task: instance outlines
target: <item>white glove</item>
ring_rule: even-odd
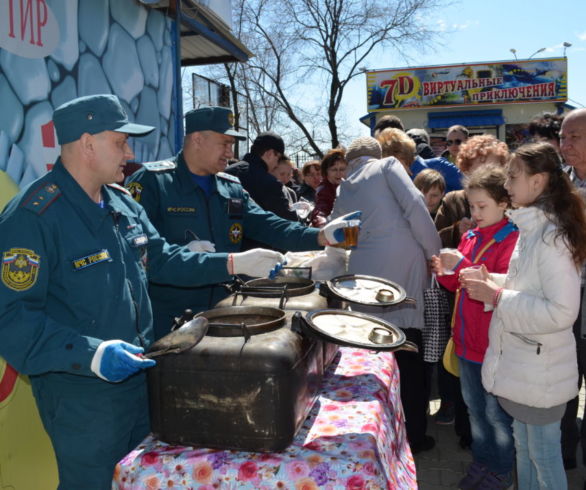
[[[360,218],[362,213],[361,211],[356,211],[337,218],[325,225],[322,229],[326,240],[329,245],[340,243],[344,241],[344,233],[343,228],[355,226],[360,226],[361,222]]]
[[[216,252],[215,244],[209,241],[205,240],[193,240],[185,246],[192,252]]]
[[[228,272],[231,274],[242,274],[254,277],[266,277],[276,274],[283,266],[285,262],[285,258],[281,253],[265,249],[259,248],[243,252],[230,254],[228,261]]]

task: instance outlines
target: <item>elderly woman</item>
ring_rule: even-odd
[[[470,217],[470,211],[464,189],[446,193],[442,204],[438,210],[435,219],[435,225],[439,232],[444,247],[456,248],[460,241],[461,236],[474,225]],[[509,151],[506,144],[491,135],[480,135],[469,138],[460,148],[457,159],[457,165],[465,175],[469,175],[480,166],[487,164],[495,164],[504,167],[509,158]]]
[[[338,148],[329,150],[321,161],[321,170],[322,180],[316,191],[315,207],[312,212],[311,219],[312,226],[321,228],[325,225],[333,207],[337,188],[346,174],[347,163],[345,159],[345,153],[343,149]]]
[[[406,418],[407,434],[413,453],[430,449],[434,446],[434,439],[426,435],[426,415],[428,396],[422,349],[423,307],[423,290],[429,285],[428,260],[439,250],[440,241],[422,195],[415,187],[406,170],[406,166],[413,160],[414,142],[402,132],[396,131],[397,139],[384,148],[385,153],[391,150],[402,159],[392,158],[381,159],[383,151],[376,139],[368,137],[357,138],[349,146],[346,153],[348,163],[347,178],[341,182],[331,218],[339,217],[356,209],[362,209],[362,225],[359,236],[359,246],[350,253],[348,269],[350,273],[377,276],[394,281],[406,289],[407,295],[416,299],[416,305],[406,304],[390,308],[364,307],[360,310],[379,316],[402,328],[408,338],[420,347],[420,353],[401,351],[396,356],[401,374],[401,396]]]

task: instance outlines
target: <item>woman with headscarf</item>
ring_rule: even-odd
[[[402,328],[405,332],[408,340],[415,342],[420,348],[420,353],[402,351],[395,354],[401,374],[401,396],[406,418],[407,434],[413,453],[430,449],[435,445],[434,438],[426,435],[426,415],[428,396],[422,347],[423,309],[423,291],[429,284],[428,261],[440,249],[440,241],[422,196],[412,182],[406,170],[405,163],[394,157],[381,159],[382,153],[381,147],[375,138],[363,137],[353,141],[345,152],[348,163],[347,176],[341,183],[331,216],[333,218],[344,215],[358,208],[362,210],[362,221],[357,248],[350,253],[348,271],[352,274],[362,274],[376,276],[396,282],[405,288],[408,296],[416,299],[416,305],[404,304],[386,308],[361,306],[360,310],[380,317]],[[397,144],[398,152],[408,164],[413,159],[414,142],[403,133],[403,144]]]

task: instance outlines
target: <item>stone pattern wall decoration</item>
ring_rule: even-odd
[[[48,171],[58,155],[58,147],[51,119],[53,110],[61,104],[76,97],[100,93],[113,93],[118,96],[132,121],[157,127],[156,131],[144,138],[130,138],[137,162],[149,161],[168,157],[175,153],[175,107],[174,72],[173,21],[157,10],[144,8],[134,0],[44,0],[57,22],[59,39],[54,50],[43,58],[24,57],[0,47],[0,169],[21,188]],[[27,25],[22,33],[21,18],[15,17],[14,22],[16,34],[26,41],[29,34]],[[19,2],[13,2],[16,16],[18,11]]]

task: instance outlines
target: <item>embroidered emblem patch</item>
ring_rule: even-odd
[[[240,242],[242,240],[243,236],[243,228],[241,224],[239,223],[236,223],[232,224],[229,230],[229,238],[232,243],[236,244]]]
[[[132,182],[127,185],[127,188],[130,193],[132,197],[136,202],[140,202],[141,195],[143,188],[141,184],[137,182]]]
[[[38,273],[40,265],[40,256],[30,249],[18,248],[13,248],[3,253],[2,268],[1,275],[3,283],[9,288],[16,291],[24,291],[30,289],[35,283],[38,277]]]

